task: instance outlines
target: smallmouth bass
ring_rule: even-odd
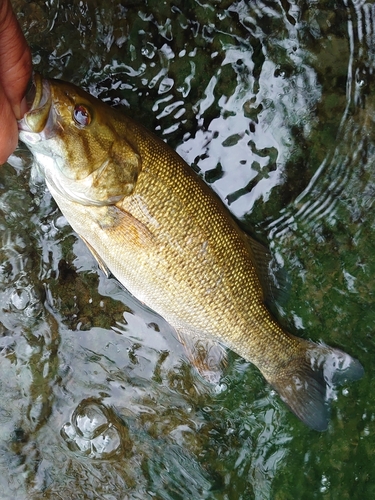
[[[30,149],[51,193],[68,222],[89,247],[103,269],[108,269],[132,294],[167,320],[183,338],[212,338],[228,347],[250,362],[254,363],[288,406],[306,424],[315,430],[325,430],[328,424],[330,388],[336,383],[361,378],[364,370],[359,362],[340,350],[301,339],[283,330],[265,307],[264,296],[254,261],[254,243],[239,228],[218,198],[175,152],[153,134],[121,112],[108,106],[76,86],[62,81],[44,79],[35,74],[31,108],[19,122],[20,138]]]

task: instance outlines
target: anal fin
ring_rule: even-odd
[[[276,302],[282,305],[286,303],[289,295],[288,290],[290,287],[285,271],[278,269],[274,269],[272,255],[268,248],[256,240],[246,233],[242,233],[249,249],[252,260],[254,266],[264,294],[264,301],[271,306]]]
[[[227,364],[227,352],[225,348],[215,340],[202,337],[193,333],[184,331],[180,329],[177,330],[178,338],[185,348],[189,360],[203,378],[212,384],[218,384],[225,368]]]

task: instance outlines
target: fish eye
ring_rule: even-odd
[[[91,121],[91,117],[90,113],[86,107],[82,105],[77,105],[74,107],[73,114],[73,119],[75,123],[78,127],[85,127],[89,125]]]

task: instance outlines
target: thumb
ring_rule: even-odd
[[[8,0],[0,1],[0,83],[17,118],[21,118],[21,102],[26,91],[27,85],[31,75],[31,53],[20,27],[20,26]]]
[[[9,102],[0,84],[0,110],[1,122],[5,125],[1,127],[0,132],[0,164],[4,163],[12,152],[14,151],[17,145],[18,141],[18,128],[14,113],[12,107]]]

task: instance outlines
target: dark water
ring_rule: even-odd
[[[255,368],[233,354],[220,385],[213,387],[198,377],[167,324],[132,299],[115,282],[104,278],[86,248],[74,235],[43,186],[30,181],[31,157],[22,146],[0,171],[0,393],[0,471],[1,499],[245,499],[363,499],[375,496],[374,450],[375,446],[374,352],[375,232],[375,146],[374,123],[375,5],[361,1],[174,1],[12,1],[33,52],[35,68],[46,75],[72,81],[114,105],[129,107],[129,112],[159,134],[191,164],[215,190],[247,231],[268,243],[289,284],[287,298],[274,306],[280,323],[298,335],[336,345],[360,359],[367,373],[361,381],[338,389],[329,430],[320,434],[306,428],[286,409]]]

